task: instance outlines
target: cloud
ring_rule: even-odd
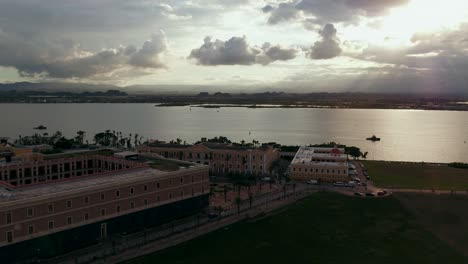
[[[296,0],[294,1],[288,1],[280,3],[277,7],[269,11],[268,23],[271,24],[292,20],[303,20],[303,13],[307,20],[312,18],[317,24],[332,23],[357,23],[361,17],[375,17],[385,14],[391,8],[407,4],[410,0]]]
[[[133,46],[120,46],[119,48],[102,50],[97,52],[89,52],[84,50],[78,45],[69,40],[65,40],[53,42],[47,40],[35,38],[29,39],[9,33],[0,33],[0,66],[11,67],[16,68],[20,75],[25,76],[34,76],[39,75],[54,78],[85,78],[114,71],[126,67],[149,68],[160,68],[164,67],[163,56],[167,48],[167,41],[163,31],[153,35],[151,39],[145,42],[139,50]]]
[[[338,56],[341,54],[342,50],[340,46],[340,42],[337,36],[337,31],[333,24],[327,24],[319,33],[321,37],[321,40],[317,41],[311,48],[309,52],[309,57],[313,59],[330,59]]]
[[[268,22],[270,24],[277,24],[281,22],[287,21],[294,20],[300,17],[301,13],[301,11],[295,7],[297,6],[292,2],[286,2],[284,3],[280,3],[277,8],[271,8],[269,11],[270,17],[269,15]]]
[[[233,37],[227,41],[223,41],[218,39],[214,41],[209,37],[205,37],[203,45],[196,49],[192,50],[188,58],[196,60],[196,63],[200,65],[210,66],[219,65],[248,65],[259,64],[266,65],[276,61],[285,61],[293,59],[296,57],[297,50],[293,49],[284,49],[277,45],[273,46],[269,43],[264,43],[262,47],[251,46],[247,43],[245,35],[244,37]]]
[[[272,12],[270,11],[274,10],[273,6],[269,5],[267,5],[262,8],[262,12],[267,13]]]

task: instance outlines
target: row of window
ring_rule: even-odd
[[[11,231],[7,231],[6,234],[6,239],[8,243],[14,242],[13,241],[13,232]],[[48,222],[48,229],[51,230],[55,228],[55,221],[51,220],[49,221]],[[34,225],[29,225],[28,228],[28,234],[31,235],[35,232],[35,228]],[[73,217],[68,215],[67,219],[66,224],[69,225],[73,224]],[[106,208],[102,208],[100,211],[100,215],[101,217],[106,216]],[[89,213],[84,213],[82,218],[84,222],[85,221],[89,220]],[[117,205],[115,208],[115,212],[119,214],[122,210],[121,209],[121,205]],[[131,202],[130,203],[130,209],[135,209],[135,202],[133,201]],[[175,197],[171,191],[169,194],[168,192],[168,198],[169,200]],[[10,222],[11,224],[11,213],[7,213],[7,224],[9,220]],[[179,193],[179,197],[184,197],[185,195],[184,191],[182,189]],[[149,200],[145,198],[144,202],[144,206],[147,206],[149,204]],[[160,202],[161,199],[159,195],[156,198],[155,202]],[[202,186],[201,192],[204,193],[205,191],[204,186]],[[194,196],[194,189],[192,188],[191,196]],[[29,213],[29,208],[28,211]]]
[[[310,173],[319,173],[319,170],[320,172],[321,173],[325,173],[325,169],[320,169],[320,170],[317,168],[314,170],[313,168],[309,170]],[[332,169],[333,170],[327,169],[326,168],[326,173],[329,174],[331,170],[332,175],[333,174],[335,174],[335,172],[338,174],[342,173],[341,172],[341,170],[337,169],[338,170]],[[298,168],[298,172],[302,172],[302,168]],[[346,170],[342,170],[343,174],[346,174],[347,172]],[[308,172],[308,169],[306,168],[304,168],[304,172]],[[293,168],[293,172],[297,171],[296,170],[296,168]]]
[[[196,159],[202,159],[221,158],[225,158],[225,157],[230,159],[232,158],[232,154],[227,154],[205,153],[195,153],[189,152],[188,154],[188,158],[192,158],[196,157]],[[180,159],[184,156],[184,152],[173,152],[171,157],[177,157]],[[237,159],[244,158],[248,159],[249,157],[250,156],[245,156],[238,154],[237,155]],[[163,156],[167,157],[170,153],[164,152],[159,152],[160,155]],[[256,159],[256,155],[251,155],[253,161]],[[259,154],[261,155],[258,156],[260,160],[263,160],[263,155]]]
[[[34,215],[34,208],[26,208],[26,216],[29,217],[33,217]],[[6,224],[11,224],[12,222],[12,213],[7,211],[6,216]],[[82,198],[82,202],[84,205],[88,205],[90,201],[90,200],[89,196],[86,196]],[[55,205],[53,204],[47,204],[48,212],[53,214]],[[72,208],[73,206],[72,200],[67,200],[66,203],[66,207],[68,208]],[[129,189],[129,193],[133,195],[134,193],[135,195],[135,187],[130,187]],[[106,197],[105,193],[101,193],[100,196],[101,201],[105,201]],[[120,197],[121,193],[121,191],[116,189],[115,193],[115,197]],[[147,184],[146,183],[143,187],[144,192],[147,192],[149,189]],[[156,181],[155,185],[156,189],[160,189],[160,183]],[[184,182],[184,178],[180,176],[179,181],[182,185]],[[170,178],[168,182],[170,187],[171,186],[173,182]],[[193,175],[191,179],[193,183],[194,181],[194,177]],[[204,175],[203,174],[202,179],[204,179]]]

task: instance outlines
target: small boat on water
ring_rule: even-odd
[[[366,140],[373,141],[373,142],[382,140],[380,138],[375,136],[374,134],[372,137],[366,138]]]
[[[40,125],[36,127],[34,127],[34,129],[41,130],[45,130],[48,128],[46,126]]]

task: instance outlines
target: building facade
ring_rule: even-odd
[[[344,149],[332,148],[301,147],[296,154],[290,166],[290,177],[294,180],[314,180],[326,182],[345,182],[350,180],[348,173],[348,158],[345,153]]]
[[[237,173],[257,175],[267,175],[271,173],[271,169],[274,162],[279,159],[279,151],[272,146],[266,145],[259,147],[253,147],[237,146],[232,144],[216,143],[208,143],[206,142],[193,145],[167,144],[151,144],[139,146],[138,151],[142,153],[155,153],[163,157],[177,159],[185,161],[208,165],[209,166],[211,175],[221,175],[231,173]]]
[[[97,242],[119,233],[137,231],[202,211],[208,207],[209,179],[207,166],[188,163],[174,171],[165,171],[153,168],[150,162],[152,158],[143,157],[141,162],[94,154],[90,155],[83,154],[76,157],[21,163],[16,165],[0,163],[0,171],[3,171],[4,181],[0,182],[0,254],[7,264],[21,258],[48,257],[74,250]],[[17,178],[11,179],[13,169],[16,170]],[[45,169],[44,177],[40,176],[41,166]],[[23,172],[31,170],[31,176]],[[70,170],[65,169],[69,163]],[[31,179],[31,184],[25,181]]]

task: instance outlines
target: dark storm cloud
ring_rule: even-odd
[[[151,39],[145,42],[139,50],[133,46],[121,47],[114,49],[108,49],[93,53],[81,50],[79,46],[70,41],[61,41],[53,42],[42,39],[35,39],[31,41],[21,36],[0,32],[0,66],[16,68],[21,75],[28,76],[43,75],[54,78],[82,78],[110,72],[117,69],[124,67],[159,68],[164,67],[162,56],[167,49],[166,38],[163,32],[153,35]]]
[[[388,10],[390,8],[405,4],[409,2],[409,0],[301,0],[299,1],[289,1],[280,3],[277,7],[271,10],[268,23],[275,24],[283,21],[294,20],[297,18],[301,17],[301,14],[308,15],[312,15],[317,24],[330,23],[340,23],[338,22],[352,23],[357,22],[361,16],[368,17],[372,17],[385,14]]]
[[[330,59],[338,56],[341,54],[342,50],[340,46],[340,42],[337,36],[337,31],[333,24],[327,24],[323,29],[319,31],[320,37],[321,35],[321,40],[317,41],[311,48],[309,53],[309,57],[313,59]]]
[[[246,65],[259,64],[266,65],[279,60],[284,61],[294,59],[296,56],[297,51],[294,49],[282,49],[279,45],[273,46],[269,43],[265,43],[262,47],[250,46],[247,42],[245,37],[233,37],[226,41],[218,40],[212,41],[211,37],[205,37],[204,42],[200,47],[191,51],[189,58],[196,60],[197,64],[202,65],[210,66],[219,65]]]

